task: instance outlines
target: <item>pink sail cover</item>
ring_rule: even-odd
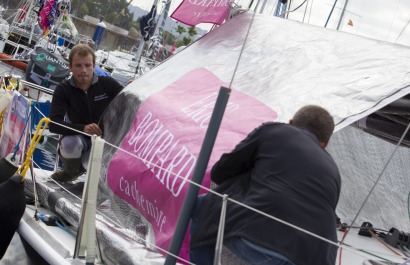
[[[188,73],[167,87],[147,98],[141,105],[131,128],[121,143],[121,148],[135,155],[138,159],[120,150],[115,153],[108,167],[107,176],[108,185],[114,193],[137,209],[152,225],[155,234],[156,246],[168,250],[188,187],[200,150],[220,87],[227,85],[207,69],[199,68]],[[230,151],[249,133],[263,122],[277,120],[277,113],[254,98],[233,89],[224,116],[206,172],[202,185],[210,187],[210,171],[212,167],[222,154]],[[183,258],[188,259],[188,236],[179,255]]]
[[[201,23],[205,23],[222,24],[227,17],[229,12],[229,3],[234,1],[232,0],[184,0],[171,15],[171,19],[172,18],[183,23],[187,25],[194,26]]]

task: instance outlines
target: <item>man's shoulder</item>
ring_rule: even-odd
[[[113,78],[114,77],[109,76],[98,76],[98,81],[107,82],[117,81]]]
[[[273,131],[275,131],[288,126],[288,124],[277,122],[269,121],[271,122],[265,122],[261,124],[252,131],[249,135],[249,137],[252,137],[258,135],[265,134],[269,134]]]
[[[259,127],[255,128],[253,132],[250,134],[255,135],[260,135],[260,136],[264,135],[268,137],[273,137],[271,136],[275,135],[275,137],[292,135],[299,134],[300,129],[287,123],[277,122],[264,122],[266,123],[262,123]]]
[[[69,80],[70,79],[64,79],[57,87],[56,85],[55,91],[61,91],[66,90],[71,87]]]
[[[276,122],[270,121],[271,122],[266,122],[262,123],[259,127],[255,128],[258,130],[259,129],[270,129],[279,128],[283,128],[292,127],[288,124],[280,122]]]
[[[98,76],[98,83],[106,84],[110,84],[120,87],[122,87],[118,81],[111,76]]]

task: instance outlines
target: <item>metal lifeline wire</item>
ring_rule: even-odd
[[[137,235],[138,234],[133,234],[135,237],[142,241],[146,243],[147,245],[152,246],[174,257],[184,261],[184,262],[195,265],[189,261],[183,259],[173,254],[168,252],[168,251],[149,242],[145,239],[144,238]],[[110,217],[104,214],[104,213],[97,209],[97,212],[113,224],[115,224],[118,228],[122,228],[122,229],[126,230],[128,229],[121,224],[117,222]],[[62,189],[74,198],[79,200],[80,201],[83,199],[79,197],[70,191],[68,190],[58,182],[50,178],[51,182],[52,181]],[[47,176],[47,172],[43,169],[34,161],[32,162],[40,169],[44,176]],[[130,246],[130,250],[134,247]],[[98,220],[101,221],[102,223],[102,220]]]
[[[166,250],[159,247],[149,242],[143,238],[138,236],[139,235],[135,235],[137,238],[143,241],[148,245],[153,246],[168,254],[185,262],[189,264],[194,264],[189,261],[170,253]],[[50,179],[65,191],[72,196],[80,201],[82,200],[82,199],[68,190],[59,183],[56,181],[50,178]],[[92,135],[79,131],[65,125],[56,123],[57,122],[50,121],[50,122],[74,131],[91,137]],[[98,210],[97,210],[100,214],[119,227],[126,229],[125,227]],[[41,170],[46,177],[47,173],[38,165],[33,161]],[[42,116],[44,114],[40,112]],[[116,147],[116,146],[109,144],[112,146]],[[137,158],[139,158],[134,155],[133,156]]]
[[[259,210],[246,205],[238,201],[228,198],[228,200],[239,205],[255,212],[263,215],[271,219],[279,222],[324,241],[330,244],[347,250],[367,258],[366,254],[374,255],[368,252],[364,249],[357,248],[347,245],[342,245],[343,242],[337,243],[322,237],[304,229],[299,227],[280,219],[265,213]],[[155,168],[161,169],[170,174],[176,177],[184,180],[191,184],[195,185],[222,198],[224,195],[216,192],[206,187],[196,183],[177,174],[164,168],[162,168],[146,160],[141,158],[136,155],[108,142],[105,142],[106,144],[131,156]],[[83,132],[61,124],[51,121],[50,122],[74,131],[81,134],[88,136],[93,136]],[[97,210],[100,214],[115,224],[119,227],[126,228],[121,225],[110,218],[103,213]],[[154,245],[157,248],[174,257],[181,259],[180,257],[176,256],[168,251]],[[81,201],[81,199],[60,185],[56,182],[62,188],[71,195]],[[153,245],[137,235],[135,236],[150,245]],[[410,127],[410,123],[409,125],[405,133]],[[405,259],[404,255],[399,257],[401,257]],[[191,264],[193,264],[188,261],[185,261]],[[45,115],[44,114],[40,112],[41,115]],[[374,251],[373,251],[373,253],[379,253]]]
[[[339,244],[327,239],[313,233],[297,226],[275,217],[265,213],[261,211],[246,205],[238,201],[228,198],[228,200],[232,202],[242,206],[257,213],[261,214],[271,219],[282,223],[317,238],[335,246],[345,248],[349,250],[365,257],[363,253],[357,252],[363,249],[358,249],[350,246],[344,245]],[[105,143],[145,163],[155,168],[161,169],[170,174],[187,181],[187,182],[201,188],[218,196],[222,198],[224,197],[224,195],[216,192],[207,187],[203,186],[181,176],[171,171],[168,171],[164,168],[162,168],[146,160],[141,158],[136,155],[125,150],[108,142]]]
[[[343,245],[343,239],[338,243],[336,243],[290,223],[260,211],[254,208],[248,206],[235,200],[228,198],[228,200],[239,205],[255,212],[263,215],[271,219],[279,222],[317,238],[335,246],[342,248],[355,253],[361,256],[366,257],[364,253],[372,255],[372,254],[363,249],[356,248],[348,245]],[[154,167],[165,171],[172,175],[182,179],[205,190],[223,198],[223,195],[216,192],[204,186],[195,183],[190,180],[185,178],[165,169],[153,164],[146,160],[138,157],[138,156],[108,142],[106,144],[126,153],[131,156],[141,161]],[[388,161],[387,162],[383,170],[379,176],[354,219],[352,223],[353,224],[364,205],[377,184],[396,151],[410,127],[410,123]],[[234,78],[236,72],[246,43],[246,41],[249,35],[251,26],[249,28],[237,62],[232,79],[231,78],[230,86],[232,85]],[[51,121],[50,122],[58,125],[72,130],[79,133],[88,136],[92,136],[81,131],[75,130],[67,126]],[[99,211],[99,213],[118,226],[127,229],[110,218]],[[155,246],[157,248],[174,257],[181,259],[181,258],[172,254],[165,250]],[[73,196],[80,200],[82,199],[73,194],[69,191],[63,187],[64,190]],[[137,236],[140,239],[145,242],[149,245],[153,245],[144,239]],[[250,26],[253,25],[252,24],[255,14],[254,12]],[[44,114],[36,108],[40,112],[43,117]],[[399,256],[405,259],[407,259],[403,256]],[[188,261],[185,261],[191,264],[193,264]]]
[[[29,1],[27,0],[24,4],[24,2],[19,3],[22,5],[20,6],[19,6],[15,14],[17,15],[17,13],[22,12],[26,12],[23,8],[24,5],[29,6]],[[13,20],[10,30],[10,35],[12,31],[16,28],[18,27],[14,25],[14,20]],[[17,41],[18,44],[21,41],[22,37],[21,35],[20,35]],[[11,15],[10,19],[12,17]],[[13,68],[15,68],[14,65]]]
[[[393,23],[394,21],[395,23],[395,19],[398,18],[397,13],[399,9],[400,3],[401,5],[401,0],[399,0],[396,6],[395,12],[394,15],[391,20],[390,24],[389,29],[385,38],[385,41],[389,41],[388,40],[391,30]],[[362,6],[363,8],[363,3]]]
[[[258,0],[254,12],[252,16],[251,21],[246,33],[243,45],[242,46],[240,51],[239,56],[235,65],[235,66],[231,80],[229,84],[228,88],[231,88],[238,68],[241,60],[244,49],[250,33],[250,31],[252,27],[258,6],[259,6],[260,0]]]
[[[256,212],[264,215],[272,219],[283,223],[294,228],[330,243],[339,247],[342,247],[336,243],[320,237],[310,232],[293,225],[284,221],[269,215],[258,210],[231,199],[227,199],[240,205]],[[149,164],[151,163],[143,159],[139,158],[138,156],[107,142],[105,142],[109,145],[130,155],[137,159],[141,160],[145,163]],[[196,185],[218,196],[223,197],[223,195],[219,194],[208,188],[195,183],[188,179],[187,180],[190,183]],[[67,126],[50,121],[50,122],[72,130],[78,133],[83,134],[87,136],[92,136],[81,131],[75,130]],[[184,178],[172,172],[162,168],[153,164],[151,165],[158,168],[159,168],[179,178],[185,179]],[[364,255],[357,251],[361,249],[356,249],[352,247],[347,246],[343,246],[343,247],[360,255]],[[99,211],[99,213],[118,226],[124,228],[121,224],[119,224],[110,218]],[[80,198],[69,191],[60,185],[65,191],[73,196],[79,200],[82,200]],[[167,251],[156,246],[159,250],[160,249],[166,253],[174,256],[178,258],[180,257],[175,256],[171,253],[168,253]],[[46,116],[36,107],[34,108],[44,117]],[[144,239],[136,236],[145,242],[150,245],[153,245]],[[37,166],[37,164],[33,161]]]
[[[342,246],[343,240],[338,244],[325,238],[323,238],[315,234],[282,220],[275,217],[262,212],[232,199],[227,199],[230,201],[248,209],[263,215],[274,220],[294,228],[338,247],[344,248],[357,254],[364,256],[364,250],[345,245]],[[352,225],[357,218],[364,205],[373,191],[375,187],[378,183],[381,177],[404,138],[406,134],[410,127],[410,123],[406,129],[398,143],[395,149],[390,157],[372,188],[362,205],[354,219]],[[152,164],[144,159],[142,159],[135,155],[110,143],[106,142],[107,144],[132,156],[142,161],[147,164],[151,164],[152,166],[163,170],[179,178],[184,179],[184,178],[172,172],[162,168],[156,165]],[[223,198],[223,195],[217,193],[210,189],[199,184],[197,184],[188,179],[185,179],[188,182],[212,193]],[[118,226],[124,228],[121,224],[119,224],[110,218],[99,211],[99,213]],[[60,185],[66,192],[70,194],[77,199],[82,200],[80,198],[69,191]],[[157,248],[165,252],[166,253],[178,258],[181,259],[180,257],[175,256],[171,253],[169,253],[165,250],[155,246]],[[72,130],[72,128],[51,121],[49,122],[54,123]],[[92,136],[85,133],[77,130],[73,130],[87,136]],[[140,239],[145,242],[149,245],[153,245],[144,239],[137,236]],[[44,118],[46,116],[36,107],[35,107]],[[239,63],[237,63],[234,74],[235,74],[237,67]],[[402,264],[405,264],[409,261],[407,261]],[[241,53],[244,52],[242,48]],[[240,54],[239,61],[240,60],[241,56]],[[231,85],[233,81],[233,77],[231,83]],[[189,264],[193,264],[187,261]],[[247,35],[249,34],[249,29]],[[37,164],[33,161],[37,166]]]
[[[234,202],[244,207],[252,210],[258,213],[268,217],[274,220],[289,226],[293,228],[308,234],[312,236],[339,247],[342,245],[344,238],[342,240],[339,244],[308,231],[285,221],[269,215],[256,209],[250,207],[237,201],[228,198],[229,201]],[[256,13],[258,7],[261,0],[259,0],[256,5],[255,10],[251,19],[251,21],[246,34],[244,42],[241,48],[239,56],[236,64],[234,70],[231,81],[230,80],[229,88],[231,88],[235,76],[247,41],[249,36]],[[293,12],[297,10],[305,4],[308,0],[304,0],[301,4],[291,11],[286,11],[279,16],[282,16],[287,13]],[[218,194],[211,190],[207,188],[205,188],[209,192],[211,192],[223,198],[223,194]],[[204,187],[193,182],[188,179],[188,182],[197,186],[204,188]],[[336,0],[333,7],[334,8],[338,0]],[[328,19],[329,21],[330,14]],[[121,151],[127,152],[124,150]],[[150,164],[147,160],[148,164]],[[356,216],[355,218],[357,218],[357,214]],[[126,153],[130,154],[129,152]],[[169,173],[173,174],[172,172]],[[181,176],[176,176],[179,177]]]
[[[352,226],[358,217],[364,206],[367,202],[370,196],[373,192],[375,188],[379,182],[381,178],[391,161],[393,157],[397,151],[405,137],[410,128],[410,123],[409,123],[406,128],[398,142],[395,147],[395,148],[388,159],[383,167],[383,168],[375,182],[370,190],[362,204],[351,223],[350,227]],[[344,240],[342,240],[341,243],[342,244]]]
[[[406,129],[387,162],[384,167],[378,178],[374,184],[353,220],[349,228],[350,228],[356,220],[361,211],[366,203],[369,197],[377,185],[380,179],[387,167],[408,131],[410,127],[410,122]],[[335,243],[334,242],[303,229],[292,224],[286,222],[275,217],[271,216],[256,209],[252,209],[252,210],[268,217],[296,229],[306,233],[317,238],[334,245],[341,247],[345,238],[344,236],[339,244]],[[251,22],[246,35],[244,43],[241,49],[239,57],[236,65],[234,71],[229,87],[230,89],[233,82],[240,60],[245,47],[246,42],[248,38],[249,33],[260,1],[256,5],[254,14],[253,14]],[[294,12],[302,6],[308,1],[304,0],[301,4],[291,11],[286,11],[279,16],[282,16],[287,13]],[[240,205],[249,209],[251,209],[247,206],[237,201],[228,198],[228,200],[236,203]],[[335,6],[338,0],[335,0],[331,13],[330,13],[325,26],[326,27]],[[401,34],[410,22],[410,18],[406,25],[396,40],[401,36]],[[345,10],[348,0],[346,0],[344,8]],[[341,20],[340,18],[338,25],[338,29],[339,28]],[[348,229],[346,236],[350,230]],[[192,184],[197,185],[190,181]],[[222,197],[224,195],[218,195]],[[211,190],[207,190],[211,192]]]
[[[344,237],[339,244],[315,234],[311,232],[275,217],[248,206],[235,200],[228,198],[228,200],[239,205],[255,212],[263,215],[271,219],[279,222],[317,238],[335,246],[346,249],[350,251],[354,252],[359,255],[366,257],[362,252],[366,250],[350,247],[352,246],[343,245]],[[183,179],[188,182],[212,193],[223,198],[223,195],[216,192],[204,186],[195,183],[190,180],[176,174],[151,163],[123,149],[108,142],[105,143],[111,146],[128,154],[133,157],[142,161],[147,164],[149,164],[154,167],[161,169],[179,178]],[[380,179],[391,160],[404,138],[406,134],[410,127],[410,122],[398,143],[395,149],[386,163],[383,169],[366,198],[352,222],[350,228],[356,220],[361,211],[366,203],[369,197],[377,185]],[[256,12],[254,12],[248,29],[236,64],[234,70],[229,86],[229,88],[231,87],[233,82],[245,47],[254,19]],[[50,121],[52,123],[57,124],[68,129],[72,129],[72,128]],[[162,249],[157,247],[166,253],[178,258],[180,258]],[[73,130],[79,133],[84,135],[91,136],[81,131]],[[121,227],[124,227],[107,217],[111,221]],[[295,9],[295,10],[301,7],[307,0],[305,0],[302,4]],[[254,10],[256,10],[258,6],[260,1],[259,0]],[[80,198],[71,193],[75,197],[81,200]],[[407,259],[403,256],[399,256],[405,259]],[[149,244],[150,244],[143,239],[142,240]],[[409,261],[407,261],[402,264],[405,264]],[[100,214],[105,215],[100,212]]]
[[[396,43],[400,38],[405,30],[409,24],[410,22],[410,18],[409,18],[406,24],[401,31],[393,43]]]
[[[290,10],[286,11],[279,15],[281,17],[285,15],[286,14],[288,14],[297,10],[304,5],[307,1],[308,0],[304,0],[301,4],[292,10]]]

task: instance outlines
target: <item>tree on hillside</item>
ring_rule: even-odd
[[[176,31],[179,35],[178,38],[182,33],[186,32],[186,30],[183,26],[179,25],[178,26],[176,30]]]
[[[182,33],[187,32],[190,37],[197,35],[197,30],[196,32],[195,26],[192,26],[188,28],[188,31],[183,27],[179,25],[176,31],[179,33],[177,44],[177,47],[184,46],[186,46],[191,43],[192,39],[188,37],[185,37],[181,40],[179,39]]]
[[[138,39],[139,39],[141,34],[140,34],[139,30],[138,30],[133,27],[132,26],[129,30],[128,36]]]
[[[90,13],[89,9],[87,5],[82,5],[79,10],[78,13],[78,17],[82,18],[86,15]]]
[[[71,13],[77,17],[82,18],[87,15],[97,18],[102,17],[104,21],[114,25],[125,29],[129,29],[133,20],[133,17],[128,8],[129,4],[126,0],[72,0],[71,9]]]
[[[191,26],[190,28],[189,26],[188,32],[189,36],[193,37],[194,36],[198,34],[195,28],[195,26]]]
[[[174,45],[174,44],[176,40],[176,36],[173,34],[167,31],[164,31],[163,34],[163,39],[165,43],[165,45]]]
[[[186,46],[192,42],[192,39],[188,37],[184,37],[177,45],[178,47],[181,46]],[[188,33],[190,37],[195,37],[193,36],[197,35],[197,30],[196,32],[195,26],[192,26],[188,28]]]
[[[76,16],[77,17],[82,18],[90,13],[90,9],[89,6],[92,6],[92,3],[88,3],[92,1],[84,0],[73,0],[71,3],[71,8],[70,13]],[[100,3],[101,5],[101,7],[105,7],[105,5],[104,1]],[[102,13],[101,9],[99,13],[98,11],[98,15],[101,15],[101,11]]]
[[[184,46],[188,46],[186,45],[190,44],[191,40],[189,37],[185,37],[181,40],[178,40],[177,43],[177,47]]]
[[[116,17],[113,22],[113,24],[122,28],[129,28],[130,25],[133,20],[133,16],[129,11],[128,7],[128,3],[124,0],[127,6],[122,6],[122,9],[120,4],[120,9]],[[123,5],[123,3],[121,4]]]
[[[130,26],[130,28],[134,28],[138,31],[140,31],[140,26],[139,19],[141,18],[139,18],[136,20],[131,21]]]
[[[185,44],[183,44],[184,42],[184,40],[180,40],[181,34],[185,32],[186,32],[186,30],[183,26],[179,25],[178,24],[176,31],[178,34],[176,45],[178,47]],[[186,38],[185,36],[184,39]]]

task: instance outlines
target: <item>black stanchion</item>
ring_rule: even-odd
[[[199,155],[197,163],[193,174],[192,181],[198,184],[201,184],[204,176],[215,141],[226,107],[231,91],[229,88],[221,87],[215,105]],[[183,205],[171,243],[169,250],[169,252],[176,256],[179,254],[186,231],[189,224],[190,219],[199,191],[199,187],[195,185],[190,185],[186,196]],[[169,254],[168,253],[164,265],[175,265],[177,258]]]

